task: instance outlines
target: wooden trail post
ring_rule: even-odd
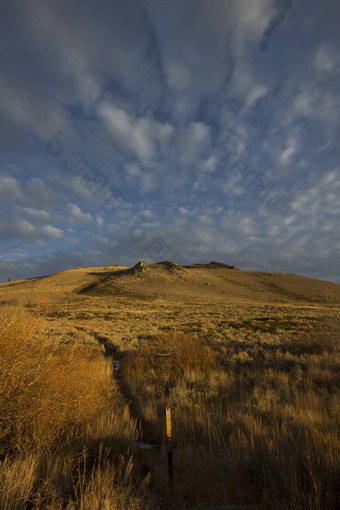
[[[173,459],[172,454],[173,450],[172,445],[172,441],[171,420],[171,411],[170,407],[166,407],[166,432],[167,446],[168,466],[169,486],[171,487],[173,484]]]

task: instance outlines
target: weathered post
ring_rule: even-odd
[[[173,483],[173,459],[172,454],[173,450],[172,445],[172,441],[171,420],[171,411],[170,407],[166,407],[166,430],[167,446],[168,466],[169,486],[172,487]]]

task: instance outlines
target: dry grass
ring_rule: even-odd
[[[306,509],[310,510],[337,509],[340,503],[339,481],[340,441],[339,435],[340,421],[339,411],[340,405],[339,377],[336,371],[335,333],[328,342],[324,334],[324,347],[316,350],[315,338],[322,339],[321,331],[306,336],[304,348],[300,339],[299,355],[294,352],[283,351],[285,344],[269,351],[267,343],[248,345],[227,344],[223,358],[214,353],[214,347],[190,335],[174,334],[155,336],[141,342],[136,352],[128,353],[122,375],[132,395],[135,408],[144,421],[144,428],[160,441],[163,436],[164,408],[167,402],[173,409],[175,485],[170,508],[192,508],[198,504],[257,504],[262,510],[281,509]],[[156,474],[159,492],[166,490],[165,478]],[[332,345],[332,358],[329,353]]]
[[[139,509],[150,507],[145,495],[147,483],[135,486],[132,474],[132,462],[121,456],[121,452],[127,454],[139,436],[136,421],[132,419],[113,379],[111,362],[95,351],[87,350],[80,346],[65,346],[53,339],[46,339],[37,328],[40,319],[27,316],[25,320],[16,313],[1,313],[0,321],[0,509],[46,508],[53,509],[80,509],[124,508]]]
[[[64,509],[73,510],[150,510],[154,507],[154,498],[148,492],[149,478],[137,483],[132,474],[133,467],[132,460],[121,457],[115,462],[108,458],[100,459],[95,465],[85,450],[77,456],[69,454],[57,455],[50,453],[43,456],[36,454],[27,455],[13,459],[6,457],[4,461],[0,462],[0,504],[2,510],[22,510],[30,508],[39,509],[60,510]]]
[[[153,384],[160,387],[164,381],[170,385],[172,381],[176,383],[183,380],[183,378],[187,372],[194,372],[199,376],[203,376],[207,377],[215,367],[216,361],[214,353],[208,345],[196,336],[179,332],[175,332],[170,334],[165,333],[156,335],[152,335],[140,342],[138,348],[130,353],[127,361],[124,365],[123,372],[127,374],[133,374],[138,381],[146,372],[151,377]]]
[[[85,436],[89,426],[96,427],[104,411],[112,406],[112,398],[113,386],[110,363],[98,353],[89,351],[79,346],[64,346],[55,341],[47,340],[36,330],[39,319],[28,319],[24,323],[17,314],[0,317],[1,382],[0,403],[3,413],[0,419],[0,443],[1,453],[15,450],[20,451],[41,448],[64,447],[76,438]]]
[[[339,349],[339,331],[329,331],[325,329],[321,330],[304,331],[296,334],[292,340],[288,343],[287,347],[288,351],[295,355],[312,354],[317,356],[326,353],[336,353]]]

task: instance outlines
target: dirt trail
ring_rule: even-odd
[[[162,470],[166,471],[167,467],[167,460],[164,441],[162,445],[162,435],[161,430],[157,433],[151,423],[143,417],[138,404],[138,400],[130,391],[121,374],[121,370],[124,364],[125,357],[123,352],[106,337],[94,332],[95,339],[104,347],[104,356],[112,358],[113,371],[112,375],[118,383],[120,392],[129,407],[131,417],[137,420],[140,431],[140,439],[136,446],[138,447],[137,453],[134,457],[134,467],[138,470],[141,477],[146,477],[150,472],[150,486],[154,488],[154,474],[156,469],[159,470],[162,465]],[[161,496],[162,501],[168,497]],[[165,506],[161,506],[162,510],[168,508]],[[166,505],[166,500],[162,502]]]

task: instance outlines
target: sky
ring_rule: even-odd
[[[339,282],[340,238],[340,115],[340,2],[336,0],[112,0],[2,0],[0,20],[0,280],[27,278],[76,267],[105,266],[113,264],[132,265],[140,260],[150,263],[168,259],[183,264],[216,260],[248,270],[275,271]]]

